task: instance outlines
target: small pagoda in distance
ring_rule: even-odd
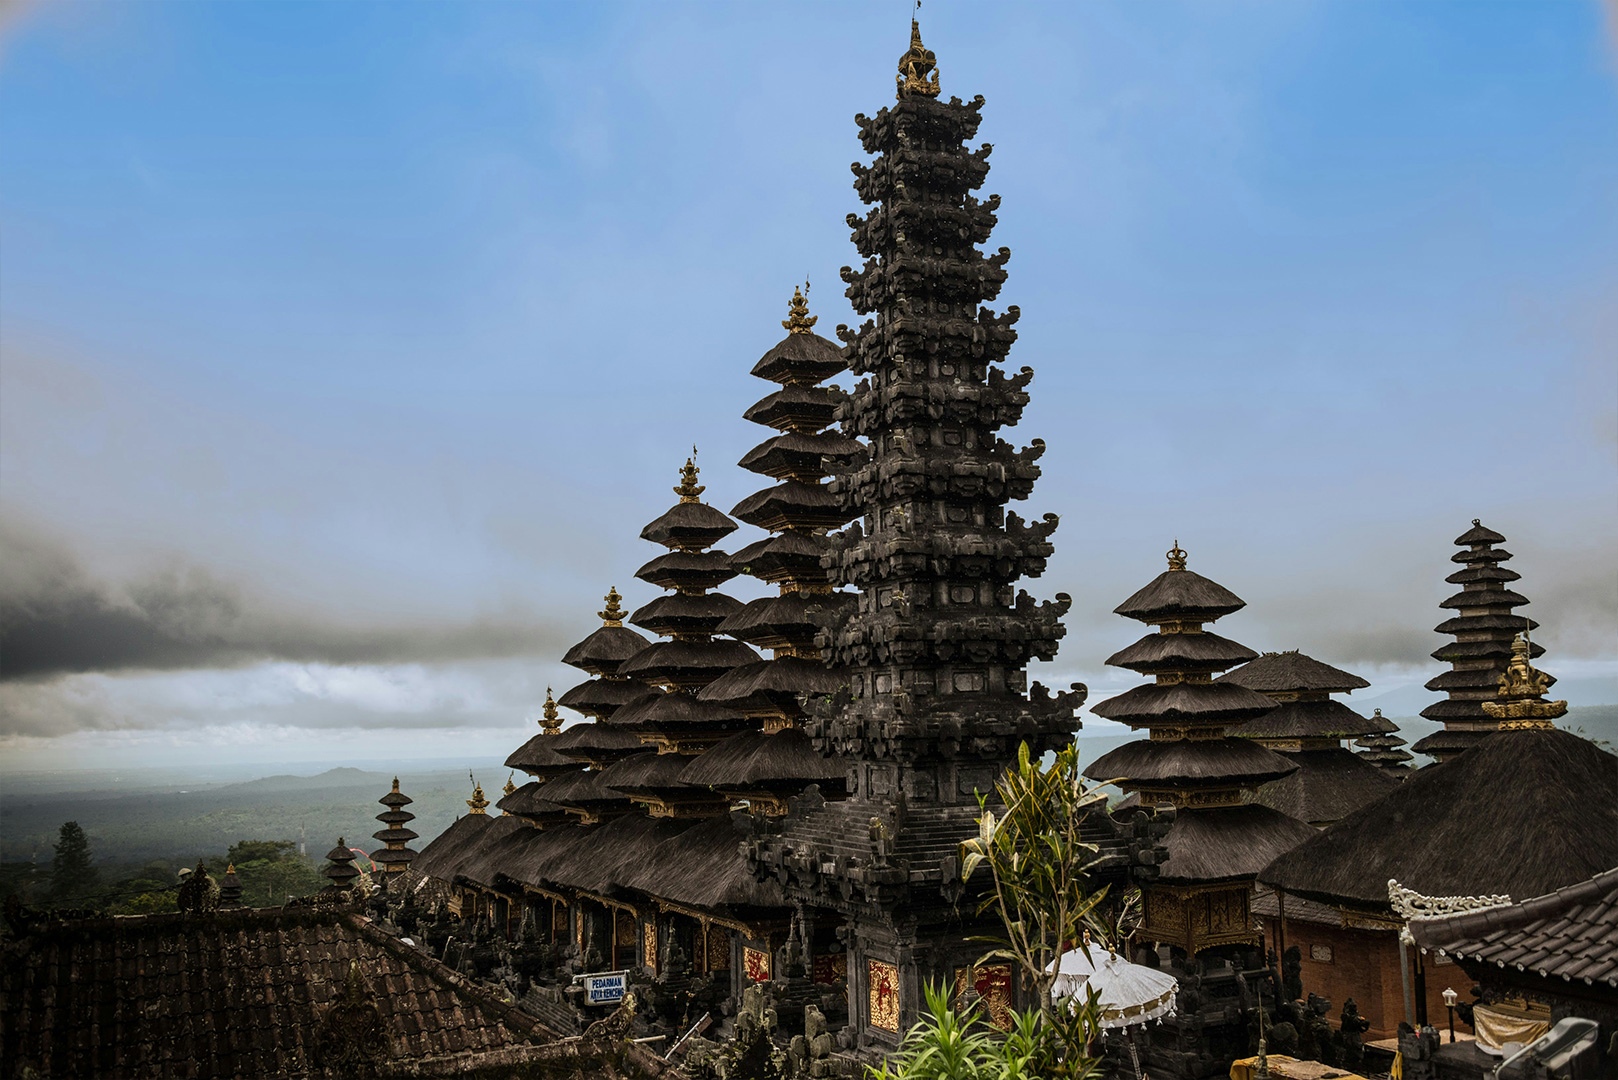
[[[1248,738],[1296,763],[1298,771],[1258,788],[1253,800],[1323,829],[1391,790],[1397,781],[1343,746],[1343,740],[1391,731],[1394,726],[1379,715],[1368,719],[1329,696],[1334,693],[1347,693],[1370,686],[1366,680],[1295,651],[1267,653],[1217,678],[1216,683],[1233,683],[1265,695],[1279,703],[1276,709],[1231,730],[1233,736]]]
[[[354,866],[355,858],[353,851],[347,846],[345,838],[339,837],[336,845],[326,856],[328,864],[321,872],[330,882],[316,894],[323,899],[344,901],[352,896],[351,891],[363,872]]]
[[[1492,733],[1512,727],[1513,717],[1492,713],[1484,703],[1503,700],[1502,684],[1507,681],[1515,658],[1514,643],[1519,633],[1528,634],[1539,624],[1512,610],[1530,603],[1527,598],[1505,586],[1522,575],[1501,565],[1514,556],[1499,547],[1507,538],[1473,518],[1472,527],[1453,542],[1463,549],[1450,557],[1463,568],[1444,579],[1462,590],[1440,603],[1457,614],[1435,627],[1437,633],[1452,635],[1457,639],[1430,654],[1436,659],[1450,663],[1452,669],[1425,683],[1426,689],[1447,692],[1447,698],[1425,708],[1420,715],[1443,723],[1445,728],[1418,741],[1412,748],[1443,763]],[[1527,666],[1545,650],[1524,638],[1522,663]],[[1556,681],[1550,675],[1537,672],[1541,693]],[[1516,699],[1528,698],[1517,688]],[[1549,718],[1525,716],[1529,720]]]
[[[794,292],[783,327],[789,333],[757,362],[751,373],[782,386],[746,411],[744,418],[780,432],[745,454],[740,467],[781,482],[743,500],[732,511],[737,518],[771,531],[770,537],[743,548],[730,561],[731,568],[777,587],[780,595],[754,600],[720,624],[719,631],[772,652],[774,657],[739,666],[701,690],[699,700],[727,705],[749,718],[750,728],[726,739],[693,763],[683,776],[685,783],[709,787],[761,814],[785,814],[787,798],[817,784],[823,797],[838,797],[844,792],[846,767],[839,759],[820,756],[801,727],[803,696],[834,694],[844,679],[824,663],[816,634],[841,619],[857,600],[853,594],[835,591],[820,560],[829,549],[827,530],[849,518],[823,484],[832,469],[862,451],[860,443],[828,430],[846,393],[838,387],[818,385],[846,369],[840,347],[812,332],[817,318],[808,313],[807,286]]]
[[[1207,631],[1205,626],[1244,607],[1246,603],[1221,585],[1187,569],[1187,554],[1176,544],[1168,553],[1168,569],[1114,611],[1158,629],[1110,658],[1106,664],[1152,676],[1154,680],[1092,706],[1094,714],[1150,732],[1148,739],[1125,744],[1095,760],[1083,773],[1094,781],[1113,781],[1147,805],[1170,803],[1177,813],[1164,841],[1170,855],[1158,878],[1146,887],[1140,937],[1172,946],[1189,956],[1208,948],[1259,943],[1250,910],[1254,879],[1272,859],[1316,834],[1314,827],[1254,799],[1259,787],[1298,771],[1296,762],[1249,739],[1232,737],[1231,730],[1276,711],[1277,702],[1235,681],[1213,680],[1214,674],[1258,657],[1250,648]]]
[[[408,842],[417,839],[419,835],[407,827],[408,822],[414,820],[415,815],[402,809],[413,801],[401,793],[399,779],[395,776],[390,792],[378,800],[385,808],[384,812],[377,815],[377,820],[383,824],[383,829],[373,834],[373,838],[383,842],[384,847],[371,853],[371,861],[380,866],[384,876],[402,874],[419,853],[406,846]]]
[[[1381,724],[1375,733],[1356,739],[1354,745],[1362,748],[1358,756],[1377,767],[1386,774],[1399,781],[1407,778],[1413,770],[1408,763],[1414,758],[1411,753],[1402,749],[1407,741],[1396,734],[1397,728],[1392,721],[1382,716],[1381,709],[1377,708],[1370,719]]]

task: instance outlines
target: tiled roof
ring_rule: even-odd
[[[352,912],[315,908],[230,909],[203,916],[172,914],[45,923],[0,949],[0,1074],[51,1077],[312,1077],[360,1052],[380,1059],[376,1064],[516,1046],[543,1034],[536,1021]],[[368,1033],[363,1047],[346,1046],[344,1031]]]
[[[1618,987],[1618,867],[1584,881],[1527,901],[1498,908],[1411,922],[1411,933],[1420,947],[1454,957],[1534,972],[1543,977]]]

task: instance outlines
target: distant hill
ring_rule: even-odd
[[[304,840],[310,855],[319,858],[341,836],[366,851],[379,846],[371,837],[382,826],[374,818],[383,808],[376,801],[391,789],[392,774],[341,766],[312,776],[280,775],[197,790],[73,791],[28,791],[0,794],[0,861],[48,860],[61,823],[76,819],[89,833],[93,854],[99,862],[136,863],[159,858],[191,859],[224,853],[233,842],[254,839]],[[471,789],[463,766],[452,769],[400,773],[403,792],[415,801],[407,809],[418,816],[411,826],[423,838],[414,844],[418,849],[464,812]],[[483,762],[476,770],[490,800],[497,799],[508,770]],[[66,783],[83,783],[81,778],[63,777]]]

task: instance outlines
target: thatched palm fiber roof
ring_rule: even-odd
[[[1508,894],[1514,897],[1536,897],[1618,865],[1618,759],[1583,738],[1560,730],[1526,730],[1492,733],[1452,760],[1418,771],[1386,796],[1366,806],[1271,863],[1260,875],[1261,882],[1319,901],[1368,910],[1386,910],[1389,878],[1428,896]]]
[[[561,755],[580,760],[592,760],[598,757],[611,758],[639,750],[642,745],[639,739],[632,734],[603,723],[593,721],[571,725],[552,737],[549,748]]]
[[[731,556],[722,551],[672,551],[653,559],[636,571],[635,577],[662,588],[708,589],[716,587],[736,576],[737,571],[731,567]]]
[[[547,775],[569,771],[578,767],[577,760],[558,753],[552,745],[557,737],[542,732],[532,737],[509,756],[504,763],[506,767],[522,770],[534,776]]]
[[[1293,649],[1285,652],[1267,652],[1241,667],[1218,678],[1219,682],[1230,682],[1262,693],[1291,692],[1346,692],[1369,687],[1370,683],[1362,678],[1317,660]]]
[[[1342,739],[1395,730],[1395,725],[1379,715],[1371,718],[1364,717],[1340,702],[1324,698],[1323,700],[1285,702],[1272,711],[1234,728],[1229,733],[1234,736],[1264,739],[1295,738],[1317,738]]]
[[[1474,518],[1473,527],[1456,538],[1453,542],[1455,546],[1485,545],[1505,542],[1505,537],[1501,534],[1481,525],[1480,521]]]
[[[772,879],[763,884],[754,879],[740,850],[744,837],[729,815],[702,820],[656,848],[640,861],[627,864],[619,885],[690,907],[713,911],[779,908],[788,904]]]
[[[1149,684],[1136,687],[1092,706],[1091,711],[1098,716],[1138,726],[1181,723],[1209,726],[1239,724],[1275,709],[1277,704],[1266,696],[1231,683],[1183,683]]]
[[[629,678],[591,679],[568,690],[556,700],[556,704],[588,716],[601,719],[610,719],[623,707],[648,697],[657,692],[652,687],[638,680]]]
[[[834,385],[825,387],[790,384],[768,395],[748,408],[743,414],[743,419],[783,431],[793,427],[812,428],[823,427],[833,422],[837,405],[848,396],[846,392]]]
[[[1166,571],[1114,609],[1116,614],[1150,623],[1172,620],[1210,622],[1241,609],[1246,603],[1226,588],[1194,572],[1173,569]]]
[[[772,734],[749,731],[739,732],[694,759],[682,775],[681,780],[689,785],[736,791],[749,789],[766,790],[799,790],[811,783],[819,783],[825,791],[831,784],[841,789],[847,767],[840,759],[823,757],[813,747],[807,735],[797,728],[788,728]]]
[[[1335,822],[1387,794],[1399,785],[1399,781],[1352,751],[1338,748],[1286,752],[1281,755],[1299,766],[1296,772],[1266,784],[1255,793],[1255,801],[1302,821],[1315,825]]]
[[[814,333],[790,333],[764,355],[751,370],[751,374],[762,379],[785,384],[791,383],[812,384],[835,375],[847,369],[840,346]]]
[[[672,548],[697,548],[710,546],[738,528],[735,522],[717,509],[700,502],[680,502],[644,528],[640,538]]]
[[[1201,671],[1214,672],[1254,659],[1258,654],[1245,646],[1212,633],[1152,633],[1108,658],[1106,665],[1130,669],[1145,674],[1176,671]]]
[[[636,625],[661,635],[676,632],[711,632],[726,619],[742,609],[742,602],[723,593],[711,592],[696,594],[674,592],[654,599],[636,610],[629,619]]]
[[[1099,781],[1123,777],[1133,784],[1234,787],[1251,786],[1287,775],[1298,767],[1286,757],[1247,740],[1225,738],[1210,740],[1157,740],[1143,739],[1124,744],[1095,760],[1083,771],[1086,777]]]
[[[756,652],[741,642],[727,639],[693,640],[675,640],[653,643],[619,668],[622,674],[641,677],[651,681],[670,681],[682,684],[703,685],[732,668],[761,658]]]
[[[1164,843],[1170,853],[1158,879],[1167,885],[1179,882],[1208,883],[1252,877],[1279,855],[1318,835],[1316,828],[1259,803],[1240,806],[1205,810],[1179,810]]]
[[[743,708],[756,694],[772,704],[795,706],[799,694],[833,694],[848,680],[846,674],[826,666],[823,662],[795,657],[783,657],[743,665],[720,677],[699,692],[698,699],[705,702],[731,703]]]
[[[681,784],[681,775],[696,759],[692,757],[675,754],[661,754],[650,750],[626,758],[603,770],[601,774],[601,783],[615,791],[636,794],[654,794],[673,791],[697,794]]]
[[[1509,906],[1411,922],[1411,934],[1420,948],[1461,959],[1537,972],[1541,977],[1618,988],[1618,867],[1554,892]]]
[[[741,721],[740,713],[722,704],[701,700],[690,693],[664,693],[646,697],[620,710],[611,720],[615,725],[642,730],[676,731],[683,728],[712,727]]]
[[[620,626],[601,626],[565,653],[562,662],[594,674],[615,674],[619,665],[647,645],[649,641],[635,630]]]

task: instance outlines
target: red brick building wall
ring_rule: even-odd
[[[1300,948],[1304,994],[1314,993],[1331,1000],[1330,1021],[1335,1028],[1344,1002],[1352,995],[1361,1015],[1371,1022],[1366,1040],[1394,1038],[1399,1023],[1404,1019],[1404,1002],[1397,933],[1392,930],[1366,930],[1287,919],[1286,946]],[[1441,993],[1447,987],[1455,989],[1461,1001],[1471,1001],[1469,977],[1455,964],[1434,964],[1435,956],[1421,957],[1410,947],[1413,992],[1418,966],[1424,963],[1428,1022],[1443,1031],[1449,1019]],[[1266,949],[1277,949],[1275,918],[1263,918]],[[1471,1030],[1457,1018],[1456,1031],[1469,1034]]]

